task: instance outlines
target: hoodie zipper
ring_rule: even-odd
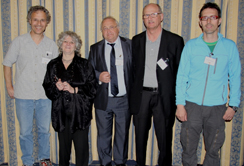
[[[202,101],[202,106],[204,101],[206,91],[207,83],[209,74],[210,64],[208,66],[206,79],[205,84],[203,96]],[[209,55],[210,59],[213,55],[213,54],[212,51]]]
[[[203,106],[206,91],[207,83],[209,74],[210,64],[208,66],[206,80],[204,90],[202,101],[202,104]],[[214,47],[213,51],[209,54],[209,57],[212,58],[213,54],[214,56],[213,52],[216,47],[216,46],[218,43],[218,41]],[[214,75],[215,74],[217,62],[217,57],[216,59],[214,71]],[[218,40],[219,42],[219,37]]]

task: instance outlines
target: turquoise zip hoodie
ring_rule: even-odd
[[[227,103],[228,87],[228,81],[230,90],[229,95],[230,100],[229,101],[229,106],[239,106],[241,93],[240,84],[241,86],[241,65],[238,50],[234,41],[224,38],[222,34],[218,33],[218,41],[212,53],[209,48],[206,44],[203,39],[203,33],[197,38],[188,41],[185,46],[182,53],[180,63],[178,70],[176,85],[176,104],[185,105],[187,100],[188,101],[195,103],[199,105],[210,106],[221,105]],[[210,57],[216,60],[214,65],[204,63],[206,57]]]

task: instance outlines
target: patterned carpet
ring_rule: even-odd
[[[126,166],[135,166],[136,164],[137,163],[133,160],[128,160],[126,164]],[[94,161],[88,166],[100,166],[99,162],[98,161]],[[0,164],[0,166],[8,166],[8,164],[7,163],[4,163]],[[37,163],[35,163],[34,166],[39,166],[39,164]],[[53,164],[53,166],[58,166],[58,164]],[[75,164],[70,164],[70,166],[75,166]],[[198,164],[197,166],[203,166],[199,164]],[[175,166],[179,166],[177,165],[172,165]],[[243,165],[241,166],[244,166],[244,162]]]

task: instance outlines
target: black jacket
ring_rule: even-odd
[[[76,54],[73,59],[73,60],[66,70],[63,64],[62,59],[62,53],[58,57],[50,61],[47,66],[47,71],[44,80],[43,85],[46,94],[49,99],[52,100],[52,115],[51,113],[52,121],[52,125],[55,131],[60,132],[64,130],[65,126],[65,119],[69,118],[71,124],[70,128],[71,132],[73,132],[78,129],[84,129],[89,127],[92,116],[92,108],[93,102],[96,92],[96,82],[95,73],[90,63],[85,59],[80,57]],[[56,86],[56,82],[60,78],[62,82],[66,81],[73,87],[78,87],[78,91],[77,94],[72,94],[67,91],[59,91]]]
[[[157,60],[161,59],[168,60],[167,64],[169,64],[167,68],[163,70],[157,65],[156,69],[156,73],[158,85],[158,89],[160,96],[161,102],[163,105],[163,111],[167,119],[170,115],[175,116],[176,105],[175,104],[175,92],[176,78],[177,72],[182,50],[184,46],[183,38],[175,34],[170,32],[163,29],[161,37],[161,40],[159,48]],[[145,31],[133,37],[132,42],[132,54],[133,74],[134,80],[133,84],[131,88],[130,101],[130,109],[132,114],[138,114],[139,112],[142,100],[142,95],[144,78],[146,50],[146,31]]]

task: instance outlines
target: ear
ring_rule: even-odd
[[[199,22],[199,26],[202,27],[202,23],[200,19]]]
[[[163,13],[161,13],[161,23],[163,21],[164,17]]]
[[[220,17],[218,20],[218,26],[220,26],[222,19]]]

